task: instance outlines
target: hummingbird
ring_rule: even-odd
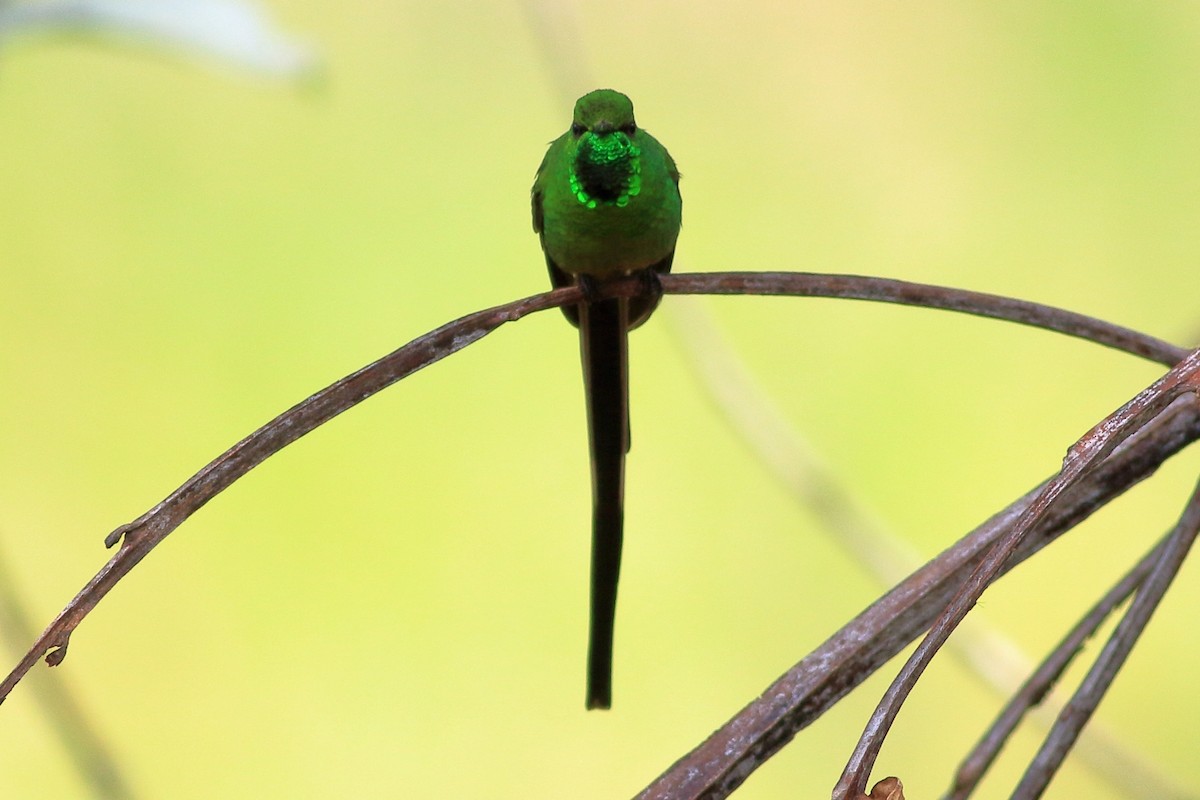
[[[614,621],[623,535],[624,466],[629,443],[627,332],[646,321],[662,297],[656,276],[670,272],[681,224],[680,174],[667,150],[635,121],[633,104],[625,94],[602,88],[577,99],[570,129],[552,142],[536,174],[531,193],[534,232],[538,233],[553,287],[581,286],[585,301],[562,309],[568,320],[579,329],[590,446],[593,505],[590,616],[586,708],[610,708]],[[601,283],[633,275],[644,276],[648,290],[633,298],[592,299]]]

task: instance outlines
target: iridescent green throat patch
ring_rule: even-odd
[[[631,198],[638,195],[641,189],[640,166],[640,148],[635,145],[623,131],[600,135],[590,134],[580,144],[579,149],[571,167],[569,178],[571,191],[579,202],[589,208],[605,205],[626,206]]]

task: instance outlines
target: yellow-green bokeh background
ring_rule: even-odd
[[[546,143],[567,126],[571,98],[600,84],[630,93],[642,124],[668,145],[684,172],[685,220],[676,269],[830,270],[950,284],[1062,305],[1188,344],[1200,328],[1200,9],[1190,3],[826,4],[582,3],[576,34],[517,3],[278,2],[271,9],[322,52],[324,83],[300,89],[130,48],[71,40],[15,41],[0,63],[0,545],[40,626],[104,563],[103,535],[149,507],[229,444],[313,391],[451,317],[544,289],[544,267],[529,222],[527,190]],[[84,622],[58,675],[78,694],[143,797],[613,798],[632,795],[880,592],[746,452],[702,395],[672,338],[668,297],[662,316],[633,339],[633,428],[614,711],[583,712],[589,493],[575,335],[553,312],[517,323],[356,408],[257,469],[175,532]],[[722,298],[706,304],[778,403],[873,509],[926,557],[1053,471],[1069,442],[1159,374],[1157,366],[1049,334],[934,312],[828,301]],[[1199,463],[1190,453],[994,589],[978,610],[1038,654],[1174,519]],[[1179,779],[1195,783],[1198,568],[1188,565],[1102,709],[1103,722]],[[933,797],[998,702],[946,660],[934,666],[902,714],[876,774],[901,774],[913,797]],[[873,679],[748,781],[739,798],[826,797],[884,683]],[[23,685],[0,710],[0,797],[87,796]],[[1052,788],[1050,797],[1117,797],[1074,763]],[[1001,798],[1037,739],[1023,733],[983,795]]]

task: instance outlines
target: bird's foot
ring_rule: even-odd
[[[660,279],[659,273],[652,269],[646,269],[635,274],[640,287],[638,293],[631,298],[629,306],[629,321],[631,329],[641,325],[653,312],[657,307],[663,295],[663,289]]]
[[[584,302],[588,304],[594,303],[601,299],[599,285],[597,281],[592,275],[581,274],[576,277],[576,281],[584,296]]]
[[[651,311],[657,307],[663,295],[663,289],[659,273],[652,269],[646,269],[638,273],[639,280],[642,285],[640,291],[639,296]]]

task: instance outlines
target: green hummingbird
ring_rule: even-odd
[[[627,332],[647,319],[662,297],[656,276],[670,271],[681,223],[680,173],[665,147],[635,123],[632,101],[625,95],[607,88],[587,93],[576,102],[571,128],[551,144],[537,172],[531,194],[534,232],[538,233],[553,286],[580,285],[589,299],[603,281],[638,274],[646,277],[649,291],[636,297],[590,300],[562,311],[579,330],[590,443],[593,499],[591,600],[586,707],[610,708],[613,631],[623,532],[624,463],[629,444]]]

